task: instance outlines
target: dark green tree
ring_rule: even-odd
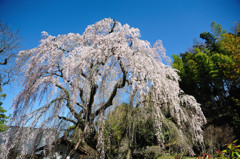
[[[2,90],[0,87],[0,132],[2,132],[6,130],[7,128],[7,126],[5,125],[7,121],[8,118],[9,117],[5,115],[6,110],[2,107],[2,103],[3,105],[2,101],[6,96],[6,94],[2,94]]]
[[[172,64],[173,67],[179,70],[179,74],[181,78],[180,86],[185,92],[185,93],[193,95],[202,106],[203,111],[208,120],[208,124],[221,125],[225,123],[229,123],[239,131],[240,126],[239,117],[240,112],[240,108],[238,104],[240,91],[239,82],[239,65],[237,61],[239,58],[239,42],[238,35],[231,34],[226,32],[220,25],[213,22],[211,25],[211,32],[204,32],[199,35],[205,42],[205,44],[197,43],[194,44],[192,49],[183,53],[179,55],[173,55],[174,60]]]

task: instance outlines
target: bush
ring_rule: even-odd
[[[234,140],[235,137],[233,132],[233,128],[228,125],[225,125],[221,127],[216,127],[218,126],[209,125],[204,131],[204,143],[205,147],[203,148],[203,152],[206,152],[210,154],[215,154],[216,151],[223,148],[223,145],[227,145],[225,144],[229,143]]]

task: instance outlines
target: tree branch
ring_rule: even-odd
[[[55,75],[62,78],[68,83],[72,86],[73,86],[72,82],[64,77],[62,70],[59,65],[58,63],[58,66],[55,67],[57,67],[59,72],[61,73],[59,74],[55,73],[57,72],[51,73],[48,74],[52,75],[50,74]],[[83,108],[84,106],[85,100],[84,102],[83,95],[83,89],[79,87],[78,88],[80,92],[80,97],[82,101],[83,105],[79,104],[81,103],[75,102],[74,103]],[[86,79],[86,76],[85,77]]]
[[[79,115],[71,104],[69,92],[63,87],[57,84],[55,85],[62,90],[63,90],[66,95],[67,105],[66,105],[69,109],[73,116],[74,116],[80,123],[81,119]]]
[[[109,33],[109,34],[113,32],[116,25],[116,21],[117,20],[113,19],[114,23],[113,22],[113,26],[110,32]]]
[[[109,97],[108,101],[100,108],[91,115],[92,117],[90,118],[94,119],[101,111],[106,109],[110,106],[112,105],[113,100],[117,93],[117,90],[124,87],[126,83],[126,77],[127,73],[124,69],[122,62],[121,63],[120,58],[118,58],[121,70],[122,70],[123,74],[122,81],[118,81],[115,85],[111,94]]]
[[[58,115],[58,118],[61,119],[71,122],[75,125],[77,125],[77,121],[76,123],[74,120],[61,116]]]
[[[7,58],[3,61],[5,62],[1,62],[0,65],[7,65],[7,64],[8,59]]]
[[[85,101],[83,97],[83,89],[81,88],[79,88],[80,93],[79,94],[81,100],[83,104],[84,105],[85,105]]]
[[[86,107],[84,106],[83,105],[79,103],[74,101],[67,98],[63,98],[66,100],[69,100],[78,106],[82,108]]]
[[[98,85],[94,84],[91,88],[90,95],[89,104],[88,102],[87,109],[87,121],[91,120],[90,119],[92,108],[92,103],[93,105],[95,95],[97,91]]]
[[[64,96],[61,96],[52,100],[46,105],[26,115],[29,116],[33,114],[42,110],[43,110],[42,112],[42,113],[46,111],[47,108],[48,109],[54,102],[65,99],[62,97]],[[46,109],[44,110],[42,109]]]
[[[85,134],[88,127],[88,124],[90,123],[86,123],[85,127],[79,138],[77,143],[76,144],[74,148],[70,154],[70,158],[73,158],[75,153],[79,146],[81,142],[84,135]],[[68,155],[67,153],[66,158]]]
[[[68,50],[66,50],[60,47],[59,47],[55,44],[53,44],[53,46],[59,49],[64,52],[71,52]],[[56,38],[52,39],[55,40],[56,40]]]

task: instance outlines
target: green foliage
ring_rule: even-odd
[[[222,151],[218,150],[216,152],[214,155],[214,157],[220,159],[220,158],[222,159],[229,158],[231,159],[240,158],[240,145],[238,145],[236,144],[238,140],[236,140],[230,143],[225,145],[226,148],[223,150]],[[202,159],[202,158],[206,159],[210,159],[211,157],[211,155],[207,153],[203,153],[203,154],[198,156],[199,159],[201,158]]]
[[[159,157],[162,153],[160,149],[159,150],[159,146],[149,146],[151,147],[147,146],[144,153],[144,159],[154,159],[158,158],[158,155]]]
[[[223,38],[223,34],[227,33],[228,32],[224,29],[222,29],[221,24],[217,24],[214,20],[211,24],[211,30],[213,33],[216,39],[221,40]]]
[[[125,133],[128,126],[127,118],[128,106],[127,104],[122,104],[114,109],[113,111],[108,113],[107,119],[105,123],[105,127],[104,134],[105,140],[110,147],[107,151],[107,155],[110,155],[111,157],[117,155],[117,153],[119,149],[121,140],[123,139]]]
[[[182,59],[181,56],[177,55],[172,55],[174,62],[173,64],[172,62],[172,66],[178,70],[179,70],[179,73],[183,76],[185,74],[184,69],[184,64]]]
[[[5,124],[7,123],[7,119],[10,118],[5,115],[6,110],[1,106],[3,103],[0,101],[0,131],[1,132],[5,131],[7,128]],[[0,87],[0,99],[1,100],[3,100],[6,96],[6,94],[1,94],[2,90]]]
[[[202,109],[205,115],[208,119],[208,124],[214,124],[219,125],[224,124],[223,121],[228,122],[238,130],[239,130],[240,126],[240,109],[239,105],[240,95],[240,68],[240,39],[239,35],[235,35],[230,33],[226,33],[226,30],[222,29],[221,25],[214,22],[211,25],[212,32],[204,32],[199,35],[205,41],[205,45],[199,43],[195,44],[191,50],[186,52],[179,55],[173,55],[173,60],[172,66],[180,71],[178,73],[181,78],[180,87],[183,89],[185,93],[193,95],[202,106]]]
[[[233,140],[233,142],[226,145],[226,149],[222,151],[221,157],[222,156],[228,157],[232,159],[233,158],[240,158],[240,145],[236,145],[237,141],[236,139],[234,142]]]
[[[153,125],[153,121],[152,117],[149,113],[145,113],[148,111],[146,110],[142,110],[145,109],[141,107],[133,108],[132,113],[132,121],[133,119],[132,126],[132,132],[129,132],[130,122],[129,123],[130,110],[130,106],[124,103],[120,105],[116,107],[115,107],[113,111],[109,112],[105,124],[105,129],[104,133],[106,144],[107,150],[107,154],[108,158],[113,158],[117,156],[119,152],[123,149],[125,149],[126,145],[129,141],[127,141],[130,133],[132,137],[133,142],[131,148],[135,150],[140,151],[148,146],[152,146],[157,145],[157,142]]]
[[[137,148],[142,148],[148,146],[152,146],[157,145],[157,141],[155,136],[155,132],[153,126],[153,120],[152,116],[150,116],[149,112],[146,116],[142,113],[144,108],[137,107],[139,108],[133,108],[133,113],[134,119],[133,117],[134,123],[135,124],[133,124],[135,128],[134,133],[135,131],[135,143]]]
[[[106,137],[111,136],[111,139],[113,143],[118,144],[122,138],[124,132],[127,127],[127,123],[128,124],[126,120],[127,116],[128,106],[127,104],[122,104],[114,109],[114,111],[109,113],[108,118],[106,121],[105,126],[106,127],[105,132]]]
[[[77,128],[74,124],[73,126],[71,126],[67,129],[69,130],[65,132],[64,135],[67,136],[68,136],[68,138],[72,141],[74,142],[72,143],[77,143],[82,133],[82,131],[78,126]]]
[[[133,143],[131,148],[136,152],[143,152],[140,156],[147,158],[155,158],[164,152],[159,151],[159,147],[156,138],[153,124],[154,120],[149,107],[145,106],[146,107],[137,107],[132,109],[133,129],[132,135],[133,137]],[[123,148],[128,142],[128,138],[125,137],[129,135],[128,129],[130,121],[129,123],[130,108],[128,104],[122,104],[119,106],[115,107],[113,111],[109,112],[105,124],[105,133],[104,131],[105,137],[107,154],[108,158],[116,158],[120,152]],[[161,120],[162,126],[162,131],[164,140],[166,142],[165,146],[168,151],[175,154],[180,152],[180,151],[188,148],[193,146],[189,139],[191,138],[190,133],[188,137],[183,139],[181,135],[178,130],[178,128],[171,118],[166,118]]]
[[[216,47],[216,39],[213,34],[212,34],[208,32],[204,32],[200,34],[200,37],[206,41],[205,43],[209,49],[210,48],[215,49]]]

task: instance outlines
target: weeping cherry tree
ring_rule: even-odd
[[[66,135],[68,132],[68,127],[73,126],[79,128],[83,135],[76,143],[77,147],[82,139],[87,137],[94,130],[98,135],[98,139],[96,148],[99,153],[99,158],[104,158],[104,140],[103,136],[104,122],[107,110],[124,102],[129,102],[129,106],[133,108],[137,106],[147,107],[151,103],[152,114],[154,118],[154,124],[155,134],[158,140],[159,148],[164,149],[165,143],[162,131],[162,126],[171,126],[166,123],[166,118],[172,117],[172,126],[179,138],[183,141],[199,144],[203,141],[202,132],[202,126],[206,120],[201,110],[200,106],[192,96],[186,95],[180,90],[178,82],[179,77],[174,69],[169,66],[164,64],[163,60],[167,59],[161,40],[158,40],[152,47],[149,42],[140,39],[140,33],[138,29],[132,28],[127,24],[124,25],[110,18],[106,18],[92,25],[88,26],[82,35],[71,33],[65,35],[51,36],[46,32],[42,32],[43,36],[40,42],[40,45],[32,49],[19,52],[17,61],[19,68],[25,74],[22,77],[22,91],[15,97],[13,107],[14,113],[10,123],[21,128],[13,135],[6,135],[6,140],[2,148],[3,152],[2,157],[7,157],[7,153],[15,146],[21,143],[21,149],[19,149],[19,158],[24,158],[29,152],[34,153],[38,143],[37,137],[45,130],[64,130]],[[41,136],[44,143],[50,145],[57,137],[53,138],[53,134],[49,133]],[[184,147],[190,154],[194,154],[191,146]],[[29,151],[25,142],[31,143],[31,150]],[[69,150],[68,155],[74,154],[74,150]],[[94,124],[97,120],[98,125],[96,131]],[[19,131],[24,127],[26,131]],[[50,131],[55,134],[58,131]],[[151,94],[151,98],[147,97]]]

